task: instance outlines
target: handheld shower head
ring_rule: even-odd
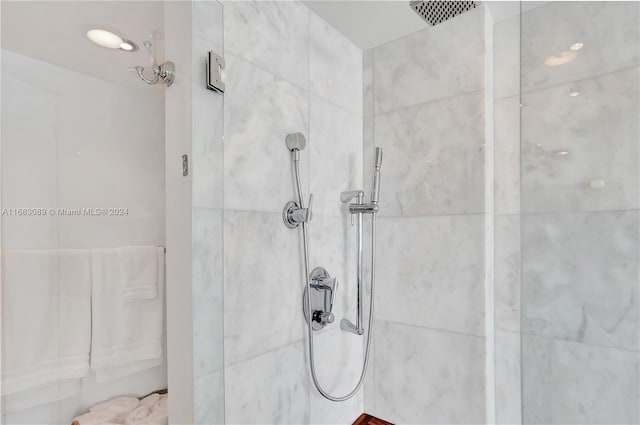
[[[300,156],[299,152],[306,147],[306,138],[302,133],[298,132],[299,133],[292,133],[287,135],[285,139],[286,145],[288,150],[292,153],[292,157],[293,161],[299,161]]]
[[[380,171],[383,155],[382,149],[376,146],[375,151],[374,176],[373,181],[373,187],[371,195],[371,201],[373,204],[377,204],[379,199],[380,185]]]
[[[291,152],[303,150],[306,146],[306,139],[303,134],[298,132],[299,133],[292,133],[287,135],[285,140],[287,148]]]

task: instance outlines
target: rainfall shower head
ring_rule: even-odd
[[[428,1],[412,0],[410,3],[411,8],[431,26],[434,26],[454,17],[477,7],[481,3],[478,1]]]

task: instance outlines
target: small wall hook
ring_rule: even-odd
[[[175,77],[175,63],[168,61],[158,65],[153,54],[153,45],[151,41],[146,40],[142,43],[149,54],[153,76],[148,78],[145,74],[145,67],[139,65],[129,69],[136,72],[141,79],[146,83],[150,85],[154,85],[160,83],[169,86],[173,84]]]

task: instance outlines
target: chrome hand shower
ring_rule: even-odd
[[[363,214],[372,214],[371,255],[371,286],[369,316],[364,360],[359,379],[353,390],[344,396],[333,396],[324,390],[320,384],[315,370],[314,343],[313,332],[333,323],[334,317],[331,311],[337,287],[337,279],[331,278],[325,269],[318,267],[310,274],[309,269],[308,234],[308,225],[312,218],[311,209],[313,196],[310,194],[309,207],[305,209],[301,189],[299,167],[300,151],[306,147],[306,140],[301,133],[294,133],[286,136],[286,146],[291,153],[297,200],[288,202],[283,210],[283,221],[288,228],[296,228],[302,224],[305,284],[303,307],[307,323],[311,375],[314,385],[323,397],[334,402],[346,401],[355,395],[362,386],[368,365],[373,328],[375,281],[375,246],[376,222],[380,185],[380,170],[382,159],[382,149],[376,148],[373,190],[370,203],[364,203],[364,191],[358,190],[341,193],[341,202],[349,204],[350,213],[357,218],[357,283],[358,295],[356,325],[345,319],[341,320],[341,329],[360,335],[364,334],[362,323],[362,245],[362,234]],[[312,304],[312,290],[316,295]]]

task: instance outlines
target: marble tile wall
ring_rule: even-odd
[[[367,169],[375,145],[383,148],[381,207],[377,238],[378,243],[374,354],[365,390],[365,410],[395,423],[485,423],[485,305],[484,301],[485,125],[485,8],[479,8],[437,26],[428,28],[364,52],[365,180],[369,184]]]
[[[307,147],[301,154],[301,178],[304,197],[314,192],[314,217],[310,227],[310,267],[323,266],[341,281],[335,307],[336,323],[315,336],[319,380],[331,392],[343,393],[356,383],[362,362],[362,339],[338,330],[340,318],[355,316],[355,265],[353,228],[339,199],[340,191],[362,188],[362,51],[299,2],[267,1],[224,1],[223,5],[226,90],[224,110],[224,217],[223,221],[225,413],[227,423],[242,424],[265,423],[351,423],[363,410],[362,392],[349,402],[336,404],[323,399],[314,388],[309,375],[306,328],[302,315],[303,280],[302,247],[299,231],[287,229],[282,222],[282,207],[295,196],[290,156],[283,141],[288,133],[301,132],[307,137]]]
[[[224,97],[205,88],[205,59],[208,51],[213,50],[219,55],[224,55],[223,30],[223,7],[220,2],[212,0],[200,0],[191,2],[191,91],[193,110],[191,118],[192,134],[191,174],[192,178],[192,289],[193,343],[193,421],[197,424],[225,424],[224,379],[224,320],[223,241],[223,171]]]

